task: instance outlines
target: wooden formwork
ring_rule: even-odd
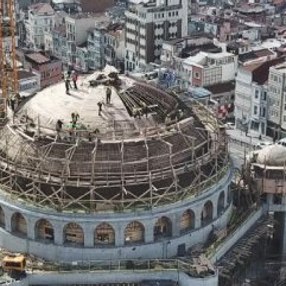
[[[138,209],[150,209],[190,197],[195,196],[206,188],[218,182],[226,173],[229,167],[229,157],[226,137],[215,119],[201,106],[194,106],[198,119],[172,123],[167,130],[158,129],[150,135],[145,134],[133,141],[129,139],[115,140],[106,142],[98,137],[92,143],[80,138],[73,142],[63,142],[56,139],[40,139],[36,137],[30,138],[23,130],[23,126],[6,124],[0,131],[0,184],[4,194],[14,198],[29,202],[39,207],[52,208],[58,211],[74,211],[87,212],[108,211],[112,210],[120,212]],[[205,126],[201,125],[196,126],[197,121],[204,122]]]

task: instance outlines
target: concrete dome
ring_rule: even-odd
[[[79,115],[78,124],[80,130],[89,130],[93,131],[97,129],[103,134],[120,130],[124,130],[125,133],[137,133],[141,131],[142,125],[146,128],[152,128],[163,122],[169,113],[178,111],[176,99],[165,92],[155,87],[134,80],[123,75],[118,76],[118,85],[113,85],[108,83],[112,80],[107,72],[97,72],[87,77],[80,77],[78,81],[78,90],[70,89],[70,95],[66,95],[64,82],[59,83],[43,90],[30,99],[17,111],[16,116],[21,123],[28,119],[30,123],[41,126],[41,132],[51,136],[55,134],[55,127],[58,120],[63,122],[63,129],[67,130],[70,128],[71,114],[74,113]],[[149,111],[148,118],[139,121],[134,114],[135,110],[143,110],[144,103],[148,107]],[[111,92],[111,103],[106,105],[106,90],[109,85]],[[98,114],[98,103],[102,102],[102,115]],[[115,73],[112,69],[111,73]],[[98,80],[99,76],[102,80]]]
[[[255,161],[260,164],[264,164],[272,166],[283,166],[286,162],[286,147],[282,146],[283,145],[273,144],[275,145],[271,145],[264,148],[258,152],[257,160]]]

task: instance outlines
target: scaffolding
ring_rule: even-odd
[[[135,210],[145,210],[172,203],[196,196],[223,178],[229,170],[229,159],[226,135],[215,119],[201,105],[193,103],[192,116],[147,129],[136,136],[127,138],[123,135],[111,138],[102,134],[98,134],[91,140],[78,136],[72,141],[61,140],[54,138],[31,135],[27,129],[27,122],[17,122],[6,124],[0,131],[0,181],[2,193],[10,200],[24,202],[35,207],[48,208],[66,212],[83,212],[88,213],[109,211],[128,212]],[[34,129],[41,129],[40,122],[34,123]],[[207,124],[202,122],[201,118],[207,118]]]

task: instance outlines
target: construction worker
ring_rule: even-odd
[[[77,73],[73,70],[71,74],[71,76],[74,86],[75,89],[79,89],[77,87],[77,81],[78,77]]]
[[[101,116],[102,108],[103,103],[100,101],[97,103],[98,107],[98,116]]]
[[[148,116],[148,107],[144,101],[142,105],[142,109],[143,115],[144,113],[147,119]]]
[[[61,131],[62,131],[63,122],[59,119],[56,124],[56,131],[60,132]]]
[[[72,123],[76,124],[78,120],[79,116],[79,114],[77,113],[71,113]]]
[[[79,114],[77,113],[72,113],[71,116],[72,120],[71,121],[71,125],[72,129],[76,129],[77,124],[76,126],[79,116]]]
[[[66,92],[66,94],[70,95],[69,91],[70,87],[70,78],[68,74],[68,73],[65,72],[64,77]]]
[[[134,118],[135,118],[139,117],[137,118],[141,119],[141,112],[139,108],[135,108],[133,112],[134,116]]]
[[[62,130],[63,122],[59,119],[56,124],[56,129],[58,137],[60,137],[60,133]]]
[[[107,87],[106,92],[106,104],[110,104],[111,96],[111,94],[112,92],[110,87]]]

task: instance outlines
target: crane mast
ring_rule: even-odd
[[[18,77],[16,57],[16,28],[15,9],[15,5],[14,0],[0,0],[0,71],[1,79],[0,77],[1,85],[0,112],[0,119],[2,120],[7,118],[7,107],[11,99],[15,97],[19,92],[18,81]]]

